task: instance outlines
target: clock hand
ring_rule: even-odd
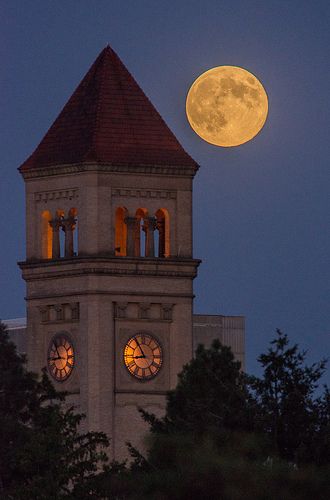
[[[60,356],[57,357],[49,357],[48,360],[56,361],[57,360],[62,359],[66,359]]]
[[[133,358],[135,359],[144,358],[147,356],[143,355],[139,355],[137,356],[131,355],[126,355],[127,358]]]
[[[135,340],[142,354],[142,357],[146,357],[141,347],[141,346],[138,341],[136,337],[135,336]]]
[[[58,346],[55,344],[56,351],[59,357],[60,357],[59,351],[58,350]]]

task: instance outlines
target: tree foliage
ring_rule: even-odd
[[[210,435],[198,439],[192,434],[163,433],[152,435],[151,452],[148,453],[147,459],[140,461],[140,467],[135,466],[120,471],[115,481],[113,475],[105,485],[103,497],[130,500],[139,500],[143,498],[159,500],[239,500],[243,498],[249,500],[278,500],[279,498],[287,500],[309,500],[314,497],[320,500],[327,500],[330,486],[330,468],[310,466],[297,468],[287,462],[279,460],[257,460],[255,456],[251,458],[251,450],[255,451],[258,447],[250,434],[232,435],[232,440],[220,448]]]
[[[115,499],[131,500],[143,498],[160,499],[261,499],[327,499],[330,486],[330,393],[326,387],[322,393],[318,386],[325,368],[325,361],[306,366],[306,353],[300,351],[297,345],[291,346],[287,336],[278,331],[267,352],[258,358],[264,372],[260,378],[245,375],[229,349],[215,340],[209,350],[199,345],[195,358],[187,364],[179,375],[177,387],[168,393],[165,417],[160,418],[141,410],[142,416],[151,425],[146,456],[129,445],[132,460],[128,466],[122,463],[106,464],[105,448],[110,444],[103,433],[78,433],[82,416],[63,406],[65,395],[56,392],[45,372],[40,380],[25,369],[25,358],[17,354],[15,346],[9,342],[5,326],[0,324],[0,489],[0,497],[6,499]]]
[[[251,377],[250,381],[256,403],[257,414],[256,423],[256,430],[268,436],[271,442],[270,452],[294,463],[307,462],[324,463],[330,460],[330,455],[326,456],[324,446],[329,450],[329,394],[326,388],[324,395],[318,398],[314,395],[325,369],[326,360],[306,366],[306,352],[300,351],[297,344],[290,346],[288,336],[277,329],[277,336],[272,342],[267,352],[259,356],[258,360],[264,370],[261,378]],[[323,451],[316,447],[316,443],[320,444]]]
[[[15,345],[9,341],[5,325],[0,323],[0,487],[0,497],[6,499],[77,499],[94,498],[96,481],[101,467],[107,460],[104,450],[109,444],[107,437],[101,432],[79,433],[79,427],[83,416],[64,406],[65,394],[56,391],[44,371],[41,380],[34,374],[26,370],[25,357],[17,353]]]
[[[148,450],[145,457],[131,446],[130,450],[134,460],[130,470],[126,470],[124,498],[195,499],[239,499],[243,497],[249,499],[308,499],[312,498],[327,499],[330,486],[330,447],[329,442],[330,394],[327,388],[317,398],[316,393],[320,379],[325,369],[325,360],[307,367],[305,362],[306,352],[300,352],[297,345],[290,346],[287,336],[278,331],[268,351],[258,358],[264,372],[260,378],[244,375],[229,349],[215,341],[209,350],[200,345],[194,359],[184,367],[178,379],[178,386],[167,395],[166,415],[160,419],[153,415],[141,410],[143,417],[150,425],[151,434],[148,443]],[[133,485],[139,484],[138,492]]]
[[[178,383],[175,389],[167,394],[166,417],[158,420],[155,416],[142,411],[143,416],[150,423],[152,432],[191,432],[198,436],[207,433],[215,433],[219,434],[225,431],[246,431],[251,429],[253,420],[253,409],[245,381],[245,376],[240,370],[240,363],[236,361],[229,347],[221,345],[216,339],[208,350],[201,344],[197,349],[195,358],[185,365],[178,377]]]

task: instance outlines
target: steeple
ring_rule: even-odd
[[[197,170],[197,164],[184,150],[149,100],[114,51],[108,45],[102,51],[34,152],[19,168],[22,173],[35,169],[77,164],[94,163],[102,165],[187,167]]]
[[[57,389],[68,392],[69,403],[87,415],[81,431],[98,430],[106,432],[111,440],[110,457],[120,461],[127,457],[125,442],[129,441],[140,450],[146,428],[136,408],[143,407],[158,415],[165,409],[165,394],[176,386],[178,372],[193,356],[192,316],[193,304],[193,283],[200,262],[192,257],[192,203],[193,181],[197,165],[183,149],[131,75],[110,47],[105,47],[31,157],[20,167],[26,190],[26,261],[19,263],[27,286],[27,355],[30,371],[39,372],[45,365]]]

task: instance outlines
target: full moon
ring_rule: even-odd
[[[218,146],[227,147],[237,146],[247,142],[257,135],[262,128],[266,120],[268,112],[268,100],[267,95],[261,83],[253,74],[242,68],[234,66],[220,66],[211,69],[200,75],[193,83],[188,93],[186,103],[186,112],[188,120],[192,128],[201,138],[210,143]]]

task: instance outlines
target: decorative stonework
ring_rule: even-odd
[[[44,306],[46,307],[39,307],[39,309],[41,317],[41,322],[44,323],[49,321],[50,319],[50,307],[48,306]]]
[[[112,189],[112,197],[146,198],[165,199],[163,200],[170,199],[176,199],[176,191],[151,190],[129,189],[118,189]]]
[[[116,320],[132,321],[137,322],[138,320],[150,322],[160,322],[164,321],[168,322],[173,320],[172,316],[173,310],[175,304],[171,303],[145,302],[135,302],[117,302],[115,305],[115,316]]]
[[[41,323],[61,323],[77,321],[79,320],[79,302],[72,302],[74,303],[53,304],[39,307],[40,317]]]
[[[158,260],[146,258],[142,259],[123,257],[108,257],[92,258],[79,256],[79,267],[76,258],[62,260],[62,265],[58,267],[56,261],[46,261],[37,259],[18,263],[23,272],[24,279],[33,281],[50,277],[55,278],[65,276],[65,277],[81,275],[87,275],[136,276],[164,276],[172,278],[194,278],[197,273],[197,268],[201,262],[197,259],[181,258],[167,258],[161,259],[162,265],[159,265]],[[76,265],[72,266],[73,262]]]
[[[51,176],[59,176],[89,171],[108,172],[131,173],[135,175],[138,173],[146,175],[154,174],[158,175],[182,177],[188,177],[193,178],[198,170],[199,166],[192,167],[176,166],[178,167],[169,166],[147,165],[119,165],[88,163],[80,163],[76,164],[46,166],[39,168],[30,169],[25,171],[21,170],[24,179],[48,177]]]
[[[38,202],[43,202],[47,203],[49,201],[56,200],[69,199],[67,200],[77,199],[79,196],[78,192],[78,188],[72,188],[68,189],[65,189],[57,191],[47,191],[39,192],[35,193],[35,201]]]
[[[149,319],[149,310],[151,306],[151,304],[149,303],[139,303],[138,306],[139,307],[138,316],[139,319]]]
[[[64,318],[64,305],[58,305],[60,304],[56,305],[55,304],[54,308],[56,315],[55,317],[56,321],[62,321]]]
[[[124,303],[116,303],[115,312],[116,318],[126,318],[126,311],[128,303],[126,302],[122,302]]]
[[[71,310],[71,319],[74,320],[79,320],[79,302],[75,302],[77,303],[70,303],[69,306]]]
[[[172,321],[172,315],[174,304],[161,304],[161,319],[165,320],[169,320]]]

